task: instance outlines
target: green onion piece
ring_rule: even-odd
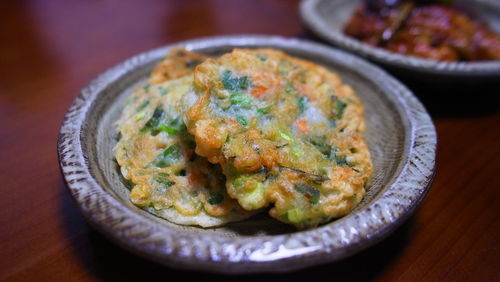
[[[347,156],[340,156],[336,155],[335,157],[335,161],[337,165],[346,165],[350,166],[350,165],[347,160],[346,157]]]
[[[289,142],[293,142],[294,140],[291,136],[284,132],[280,130],[279,129],[279,133],[282,138]]]
[[[248,121],[242,116],[237,116],[236,119],[241,125],[246,126],[248,125]]]
[[[229,90],[235,91],[236,90],[243,90],[248,89],[249,85],[249,80],[247,76],[235,77],[232,76],[232,72],[228,70],[227,70],[222,73],[221,79],[223,84],[224,89]]]
[[[140,111],[144,109],[149,105],[150,101],[148,100],[144,101],[136,110],[136,111]]]
[[[297,158],[299,158],[302,154],[302,150],[300,148],[296,148],[296,147],[291,150],[292,155],[296,157]]]
[[[158,155],[154,161],[154,163],[157,167],[162,168],[167,167],[177,162],[179,159],[181,155],[181,147],[177,144],[171,146],[166,149],[159,155]]]
[[[239,104],[244,108],[249,108],[251,107],[253,103],[253,99],[248,95],[235,93],[236,94],[231,94],[230,98],[230,102],[233,104]]]
[[[175,184],[175,182],[171,181],[167,178],[168,176],[168,174],[166,173],[159,173],[157,178],[153,179],[157,182],[161,184],[166,188],[167,188]]]
[[[337,154],[339,150],[336,148],[332,146],[332,148],[328,156],[327,156],[329,160],[335,160],[336,164],[340,166],[343,165],[352,166],[352,164],[347,161],[347,157],[344,155],[337,155]]]
[[[183,132],[187,131],[187,130],[186,126],[182,120],[181,116],[179,115],[174,119],[169,122],[170,127],[171,127],[178,131],[179,132]]]
[[[289,210],[284,216],[287,220],[293,223],[295,223],[300,222],[303,218],[303,213],[300,209],[296,208],[292,208],[294,209]]]
[[[260,60],[261,61],[266,61],[267,60],[267,56],[263,54],[258,54],[256,55]]]
[[[158,126],[157,130],[160,131],[165,132],[170,135],[175,135],[179,132],[178,130],[171,127],[167,125],[163,125],[163,124],[159,126]]]
[[[144,92],[147,92],[145,93],[149,92],[150,85],[148,84],[146,84],[143,88]]]
[[[300,183],[296,183],[295,185],[294,183],[294,189],[299,192],[303,194],[308,198],[309,198],[311,204],[316,204],[319,202],[320,196],[320,191],[316,188],[309,185]]]
[[[253,209],[261,207],[263,203],[264,199],[264,185],[261,183],[256,183],[251,188],[250,192],[246,192],[245,196],[242,200],[242,205],[250,207]]]
[[[141,131],[145,131],[157,128],[160,123],[160,122],[164,117],[164,111],[161,106],[157,106],[159,107],[155,108],[153,115],[146,123]]]
[[[328,159],[330,155],[332,150],[332,146],[326,143],[326,136],[322,135],[320,136],[313,137],[315,138],[309,141],[313,144],[323,155],[325,155]]]
[[[343,115],[344,112],[347,105],[346,103],[342,101],[336,96],[332,96],[332,103],[333,101],[332,110],[332,117],[335,119],[342,119]]]
[[[138,112],[135,116],[136,121],[142,120],[145,116],[146,114],[145,110],[141,110],[143,111]]]
[[[268,106],[266,107],[257,109],[257,112],[261,114],[265,114],[269,113],[272,107],[273,106]]]
[[[299,112],[302,113],[307,109],[309,98],[305,96],[301,96],[298,100],[297,102],[298,104]]]
[[[216,193],[212,193],[209,198],[208,201],[209,204],[212,205],[218,205],[224,200],[224,196],[222,194]]]
[[[251,177],[247,176],[239,176],[241,177],[236,178],[233,183],[234,187],[237,188],[241,188],[246,182],[247,181],[251,179]]]
[[[180,116],[178,116],[174,119],[170,121],[166,121],[166,116],[164,110],[160,106],[155,109],[152,117],[149,119],[141,130],[141,132],[145,132],[150,131],[153,136],[157,135],[161,132],[165,132],[168,134],[173,135],[186,131],[185,125],[182,121]]]
[[[352,166],[352,164],[348,162],[345,155],[337,155],[338,151],[339,151],[337,148],[326,143],[326,137],[322,135],[323,136],[318,136],[311,140],[310,141],[326,158],[330,160],[334,160],[336,164],[340,166],[343,165]],[[351,150],[352,153],[356,152],[356,150]]]

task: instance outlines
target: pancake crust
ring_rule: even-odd
[[[351,87],[342,83],[337,75],[318,65],[288,56],[282,52],[268,49],[247,50],[237,49],[217,59],[208,59],[196,67],[194,75],[195,102],[189,109],[185,122],[196,143],[196,154],[205,157],[212,163],[220,165],[226,177],[227,192],[246,210],[256,210],[268,206],[272,206],[269,212],[272,217],[300,228],[309,228],[347,214],[360,202],[365,192],[364,188],[372,172],[372,165],[367,145],[363,137],[364,125],[363,106]]]

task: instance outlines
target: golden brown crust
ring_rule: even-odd
[[[172,49],[162,61],[160,61],[152,71],[150,75],[149,83],[154,84],[161,83],[173,79],[179,78],[192,73],[193,71],[193,67],[199,64],[209,57],[200,54],[188,51],[185,48],[177,47]]]

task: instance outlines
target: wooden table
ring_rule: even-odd
[[[299,20],[296,0],[198,1],[66,0],[34,1],[1,1],[0,8],[0,178],[1,187],[0,202],[0,280],[52,280],[59,281],[78,280],[169,279],[180,272],[144,260],[122,250],[89,227],[79,213],[61,177],[56,152],[56,141],[64,113],[81,88],[102,71],[137,53],[173,42],[202,36],[250,33],[275,34],[292,37],[311,37]],[[499,199],[500,145],[499,86],[479,90],[468,86],[459,90],[430,91],[420,86],[414,91],[421,97],[433,116],[439,136],[438,169],[434,183],[428,195],[413,217],[392,235],[381,243],[344,261],[308,269],[293,274],[264,276],[281,282],[296,278],[313,282],[324,277],[341,280],[441,280],[484,281],[500,279],[500,203]],[[216,275],[185,271],[184,277],[214,280],[221,278]],[[255,280],[265,278],[258,276],[246,276],[238,279]]]

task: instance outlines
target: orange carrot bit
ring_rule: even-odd
[[[264,86],[260,85],[257,85],[259,86],[255,86],[252,90],[251,93],[254,97],[259,98],[263,96],[266,92],[268,88]]]
[[[308,130],[308,124],[307,120],[301,119],[300,119],[295,122],[298,130],[302,132],[307,132]]]
[[[239,125],[239,122],[237,120],[233,119],[228,119],[228,121],[235,125]]]

